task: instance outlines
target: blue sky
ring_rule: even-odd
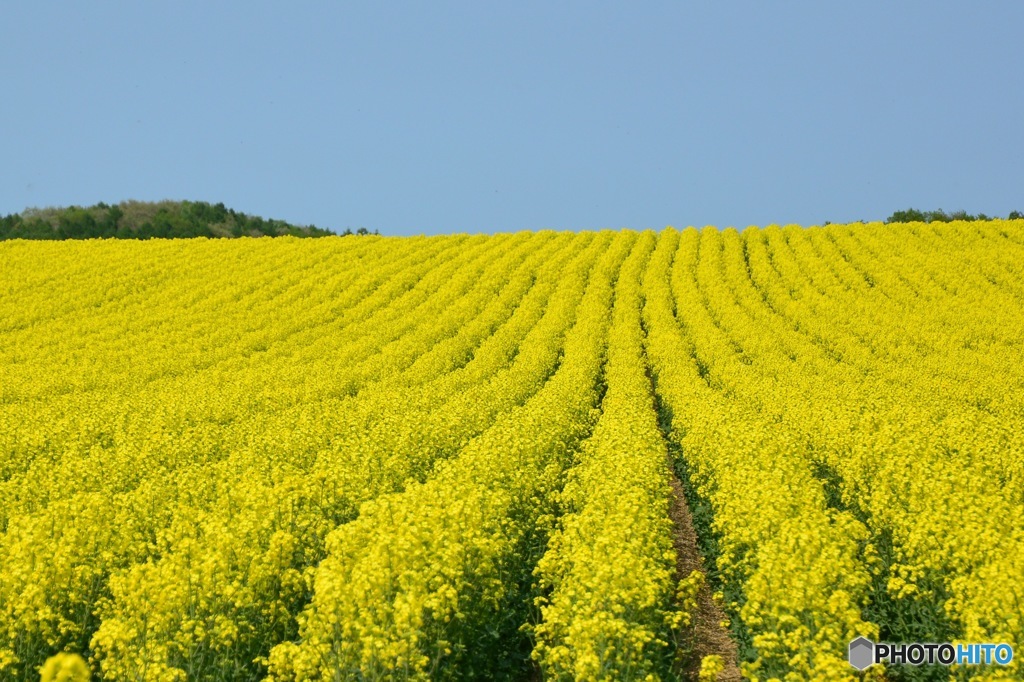
[[[341,230],[363,226],[389,234],[705,225],[731,226],[882,219],[898,208],[964,210],[1001,215],[1024,208],[1024,3],[1014,2],[449,3],[7,2],[0,10],[0,214],[29,207],[170,198],[218,201],[245,212]]]

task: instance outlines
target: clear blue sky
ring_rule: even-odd
[[[5,2],[0,12],[0,214],[40,206],[167,198],[218,201],[248,213],[336,229],[363,226],[389,234],[497,231],[521,229],[730,225],[882,219],[898,208],[964,210],[1002,215],[1024,206],[1024,2],[597,2],[386,2]]]

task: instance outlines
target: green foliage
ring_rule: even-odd
[[[886,219],[885,223],[934,222],[970,221],[985,221],[995,219],[995,216],[989,216],[983,213],[971,214],[963,210],[959,210],[948,213],[940,209],[932,211],[924,211],[911,208],[905,210],[897,211]],[[1009,214],[1009,219],[1018,219],[1023,216],[1019,211],[1014,211]]]
[[[379,231],[375,229],[372,233],[365,227],[359,227],[354,233],[351,228],[347,227],[339,234],[342,236],[349,236],[354,235],[358,236],[373,235],[380,235]]]
[[[226,208],[223,203],[211,204],[206,202],[176,201],[147,202],[125,201],[113,206],[101,202],[91,207],[73,206],[62,208],[28,209],[20,214],[0,215],[0,239],[41,239],[52,240],[106,238],[128,239],[213,237],[273,236],[322,237],[336,233],[313,226],[297,226],[283,221],[252,216]],[[359,234],[368,234],[364,227]]]

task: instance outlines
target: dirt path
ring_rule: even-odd
[[[694,640],[682,643],[684,647],[691,649],[692,655],[683,670],[684,679],[697,680],[701,660],[704,656],[716,654],[722,657],[726,668],[716,677],[719,682],[737,682],[742,679],[737,664],[737,649],[727,630],[720,625],[726,616],[713,599],[711,588],[705,580],[697,595],[697,608],[694,614],[694,623],[687,633]],[[670,516],[673,523],[674,543],[677,554],[677,577],[681,579],[695,570],[704,570],[695,529],[682,485],[673,471],[670,482],[672,490],[670,505]]]

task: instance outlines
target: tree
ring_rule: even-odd
[[[101,236],[108,237],[115,237],[118,235],[120,223],[123,216],[123,210],[117,205],[107,207],[107,212],[100,224]]]
[[[924,213],[918,210],[911,208],[908,209],[894,212],[886,221],[888,223],[926,222],[926,218]]]
[[[96,221],[88,210],[77,206],[72,206],[59,213],[57,218],[58,226],[58,231],[62,238],[83,239],[98,236]]]

